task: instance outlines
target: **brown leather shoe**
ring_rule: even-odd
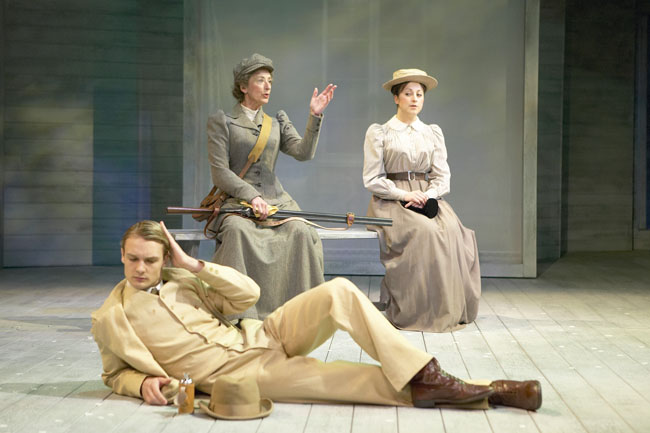
[[[489,403],[496,405],[510,406],[527,410],[536,410],[540,408],[542,403],[542,395],[540,382],[536,380],[523,381],[503,380],[492,381],[490,385],[495,392],[488,399]]]
[[[441,369],[437,360],[434,358],[410,380],[412,400],[415,407],[426,407],[430,408],[440,403],[451,404],[470,403],[490,396],[494,391],[488,386],[481,386],[468,384],[461,380],[447,373]]]

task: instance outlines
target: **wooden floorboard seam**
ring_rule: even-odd
[[[115,395],[100,382],[101,360],[90,334],[90,312],[97,308],[122,276],[120,267],[0,269],[0,433],[37,432],[170,432],[182,431],[232,433],[298,432],[409,433],[519,432],[564,433],[646,432],[650,430],[650,397],[643,391],[650,386],[650,253],[644,252],[570,254],[553,264],[537,279],[483,279],[483,294],[477,320],[460,331],[440,334],[400,331],[408,341],[440,359],[443,368],[462,378],[539,378],[543,385],[545,403],[537,413],[499,407],[488,411],[473,411],[356,405],[278,404],[269,418],[243,423],[212,419],[204,415],[178,416],[173,407],[152,407],[136,399]],[[339,331],[314,352],[313,356],[326,362],[341,360],[376,363],[352,341],[347,333]],[[381,277],[354,276],[350,278],[373,302],[379,298]]]
[[[539,373],[544,379],[545,383],[542,388],[543,392],[548,393],[548,386],[552,387],[554,392],[559,396],[565,406],[572,414],[575,418],[583,427],[586,431],[590,431],[580,420],[579,416],[573,411],[571,407],[563,398],[559,390],[554,388],[552,382],[544,373],[536,363],[534,357],[530,355],[524,346],[522,346],[516,336],[511,333],[507,326],[499,315],[495,313],[497,318],[508,332],[511,339],[515,341],[518,347],[531,361]],[[540,431],[543,430],[536,421],[534,416],[530,415],[533,422]],[[505,372],[505,369],[497,358],[497,362]],[[485,302],[489,307],[490,302],[484,299],[480,302]],[[489,342],[486,343],[490,346]]]

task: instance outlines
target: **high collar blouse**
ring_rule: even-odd
[[[408,191],[397,187],[392,180],[387,179],[386,174],[410,171],[429,174],[429,180],[425,193],[431,198],[438,198],[450,192],[450,171],[447,162],[447,153],[441,128],[436,124],[426,125],[418,117],[414,123],[406,124],[394,116],[383,125],[373,124],[367,130],[364,146],[364,159],[363,176],[364,186],[373,194],[383,199],[396,200],[404,200],[404,196]]]
[[[256,116],[259,111],[259,107],[257,110],[253,110],[247,107],[242,104],[240,104],[241,107],[244,114],[253,122]]]

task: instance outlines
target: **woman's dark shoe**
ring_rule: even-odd
[[[503,380],[492,381],[490,385],[495,392],[488,398],[489,404],[508,406],[529,410],[536,410],[540,408],[542,403],[542,395],[540,382],[536,380],[523,381]]]
[[[471,385],[447,373],[441,369],[437,360],[434,358],[410,380],[412,400],[415,407],[433,407],[437,404],[457,404],[474,402],[490,396],[493,392],[492,388],[488,386]]]

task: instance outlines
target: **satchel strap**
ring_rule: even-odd
[[[257,161],[261,155],[265,147],[271,132],[272,121],[271,117],[264,113],[263,114],[263,120],[261,130],[255,145],[248,156],[248,160],[253,162],[253,163]]]
[[[263,113],[263,118],[261,130],[254,147],[249,154],[245,165],[239,174],[239,178],[243,178],[253,163],[257,162],[264,150],[269,139],[272,125],[272,118],[265,113]],[[215,207],[213,214],[207,219],[204,229],[204,235],[209,238],[217,237],[216,236],[218,229],[214,231],[214,236],[209,236],[208,234],[209,226],[213,220],[217,218],[219,209]],[[226,199],[228,195],[224,192],[221,192],[220,197],[222,201]],[[209,195],[214,195],[217,191],[217,187],[213,186]]]
[[[267,143],[270,134],[272,123],[272,118],[265,113],[263,113],[263,120],[261,129],[255,145],[249,154],[247,161],[245,165],[239,175],[240,178],[243,178],[246,173],[253,163],[257,161],[263,152]]]

